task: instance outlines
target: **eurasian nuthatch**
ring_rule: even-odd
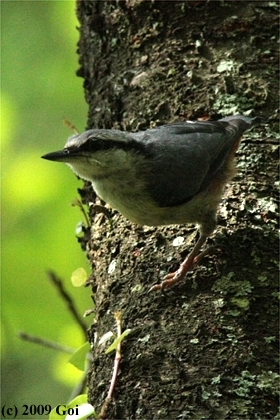
[[[235,174],[235,153],[239,145],[243,133],[255,124],[262,122],[262,118],[238,115],[224,118],[217,121],[188,121],[169,124],[146,130],[133,133],[110,129],[92,129],[69,138],[63,150],[46,154],[43,158],[68,164],[79,177],[91,181],[96,194],[134,223],[153,226],[174,224],[195,223],[200,224],[200,236],[193,249],[177,271],[166,276],[161,284],[154,285],[151,290],[167,289],[184,277],[194,264],[198,263],[207,251],[198,254],[208,236],[212,234],[216,226],[216,213],[225,185]]]

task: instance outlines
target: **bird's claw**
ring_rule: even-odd
[[[163,292],[171,287],[183,278],[184,278],[186,273],[189,270],[185,270],[185,269],[182,264],[178,269],[172,273],[167,274],[164,278],[162,282],[158,284],[156,284],[149,289],[148,293],[160,290]]]
[[[156,284],[150,288],[148,292],[160,290],[164,292],[165,290],[170,288],[178,282],[185,277],[185,276],[193,267],[195,265],[199,264],[203,258],[207,255],[211,255],[217,248],[221,248],[221,246],[215,245],[208,248],[199,254],[197,255],[192,255],[190,254],[180,266],[179,269],[174,272],[170,273],[165,276],[163,280],[160,284]]]

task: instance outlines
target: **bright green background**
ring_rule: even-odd
[[[2,404],[16,405],[19,409],[24,404],[47,404],[54,405],[67,402],[71,392],[80,375],[66,363],[68,357],[54,351],[18,339],[18,332],[23,331],[75,347],[80,346],[84,341],[78,328],[57,293],[47,279],[46,270],[52,269],[65,280],[68,289],[75,298],[81,313],[92,306],[89,289],[75,288],[70,283],[71,272],[82,265],[89,273],[87,261],[75,237],[76,224],[84,218],[78,208],[70,205],[71,201],[78,196],[77,190],[82,184],[66,166],[40,159],[41,155],[61,148],[72,133],[61,121],[65,116],[81,131],[85,130],[87,111],[81,79],[75,75],[78,68],[77,43],[79,36],[75,14],[75,1],[20,1],[1,1],[2,28],[1,45],[2,56],[1,129],[2,163],[2,282],[1,310],[2,338]],[[38,418],[32,415],[24,418]]]

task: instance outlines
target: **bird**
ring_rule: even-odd
[[[235,154],[245,131],[265,121],[262,117],[252,117],[241,115],[233,115],[215,121],[205,120],[175,122],[136,132],[130,132],[113,129],[90,129],[82,133],[70,136],[62,150],[45,154],[42,158],[52,161],[67,163],[78,177],[91,182],[94,190],[98,196],[132,222],[141,225],[155,226],[192,223],[199,226],[199,237],[193,248],[177,270],[166,275],[162,282],[151,286],[150,291],[169,289],[181,280],[209,251],[200,251],[207,239],[216,229],[218,209],[226,183],[236,175],[236,165]]]

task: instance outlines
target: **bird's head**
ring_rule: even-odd
[[[141,147],[128,133],[117,130],[93,129],[80,134],[71,136],[67,141],[65,147],[61,150],[43,155],[42,158],[53,161],[62,162],[70,166],[73,171],[80,177],[93,182],[97,179],[101,179],[102,177],[114,172],[131,164],[135,154],[139,154]]]

